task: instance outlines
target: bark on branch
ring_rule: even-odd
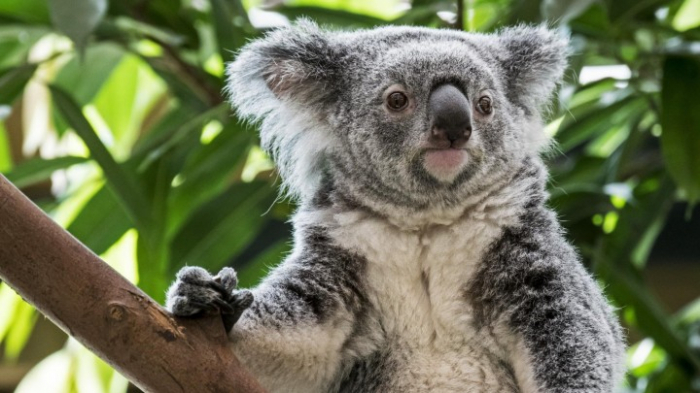
[[[62,329],[111,365],[136,385],[147,392],[223,392],[264,393],[263,389],[240,364],[229,348],[220,315],[199,319],[175,319],[147,295],[130,283],[49,218],[0,174],[0,277],[30,303]]]

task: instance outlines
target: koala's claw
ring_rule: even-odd
[[[230,330],[244,312],[253,302],[253,294],[247,290],[236,290],[238,282],[235,270],[227,267],[221,270],[218,275],[213,277],[205,269],[198,267],[185,267],[178,272],[176,282],[169,288],[167,295],[166,306],[175,316],[186,317],[195,316],[210,312],[221,312],[226,331]]]

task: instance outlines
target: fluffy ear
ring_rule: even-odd
[[[227,89],[232,103],[244,117],[259,119],[279,105],[282,101],[295,102],[305,106],[317,108],[316,104],[332,99],[342,80],[340,73],[344,69],[347,56],[329,42],[327,34],[311,21],[303,20],[292,26],[278,29],[267,34],[264,38],[256,40],[245,46],[234,61],[228,67],[228,82]]]
[[[529,116],[536,115],[544,104],[548,102],[557,85],[561,82],[567,64],[568,50],[568,38],[543,26],[527,26],[523,25],[506,29],[501,32],[498,39],[505,50],[505,57],[501,59],[502,64],[507,80],[509,94],[514,102],[522,107]]]
[[[310,198],[318,187],[325,163],[325,159],[337,142],[324,119],[324,111],[333,106],[345,90],[343,71],[350,67],[349,52],[340,45],[332,42],[332,34],[320,30],[317,25],[309,21],[301,21],[293,26],[272,31],[262,38],[251,42],[242,49],[235,61],[228,66],[228,83],[227,88],[231,102],[241,116],[260,123],[261,146],[272,155],[278,167],[287,194],[293,197]]]

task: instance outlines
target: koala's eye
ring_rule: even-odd
[[[480,112],[485,115],[487,115],[491,114],[493,110],[491,98],[487,96],[483,96],[478,100],[477,107],[479,111]]]
[[[400,111],[404,109],[408,106],[409,100],[406,94],[399,92],[395,92],[388,95],[386,99],[387,106],[392,110],[396,111]]]

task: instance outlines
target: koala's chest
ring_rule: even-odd
[[[364,256],[367,261],[365,280],[369,298],[378,312],[383,331],[394,344],[425,352],[471,351],[473,341],[482,341],[473,327],[473,312],[466,291],[488,247],[501,233],[500,228],[486,221],[475,220],[461,222],[451,226],[439,226],[421,231],[402,231],[375,221],[360,222],[335,233],[335,239],[337,243]]]
[[[403,232],[375,223],[360,223],[335,235],[337,243],[363,255],[367,260],[366,282],[370,299],[378,314],[378,327],[386,337],[384,350],[392,356],[397,367],[390,383],[391,391],[413,392],[424,391],[464,392],[464,386],[473,386],[473,392],[512,391],[513,382],[497,351],[497,346],[488,330],[476,330],[473,323],[474,314],[466,291],[491,243],[501,234],[500,228],[485,221],[469,221],[450,227],[440,227],[419,233]]]

